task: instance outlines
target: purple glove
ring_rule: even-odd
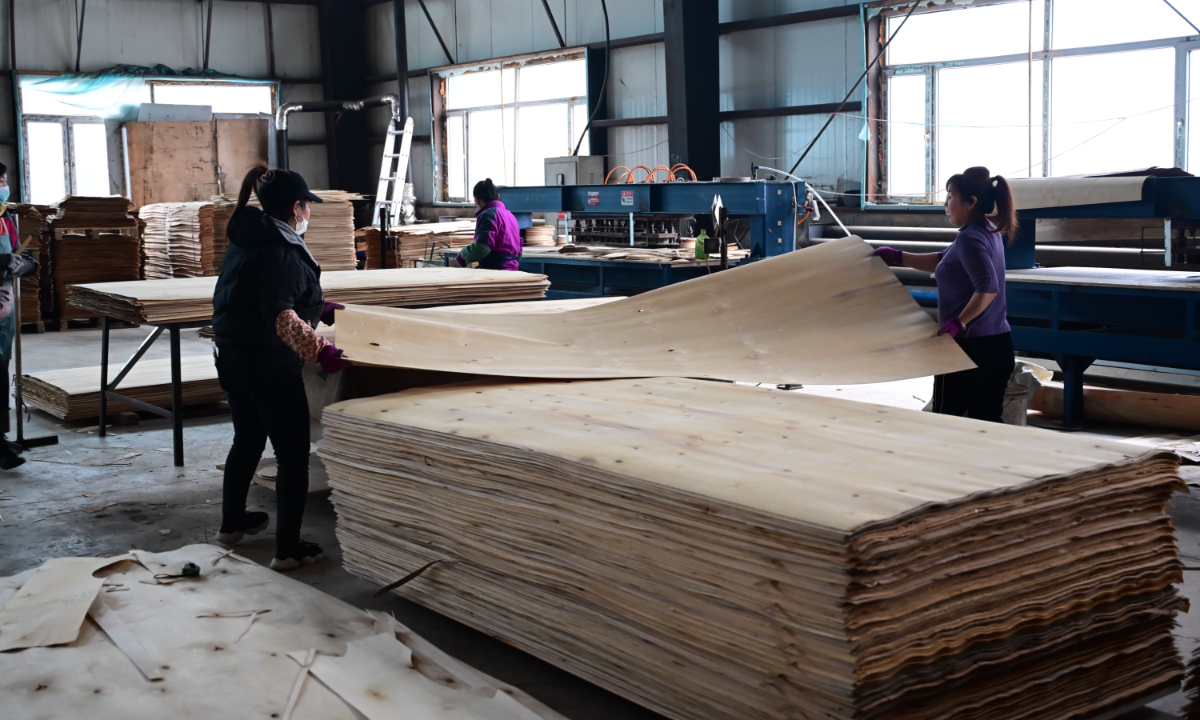
[[[331,345],[327,345],[320,350],[318,354],[318,362],[323,371],[329,374],[336,373],[350,366],[351,363],[343,357],[343,351]]]
[[[334,311],[337,310],[344,310],[345,306],[337,303],[325,301],[322,313],[320,317],[320,321],[325,324],[330,326],[334,325],[335,316]]]
[[[888,266],[903,266],[903,251],[886,246],[882,246],[874,250],[874,254],[884,260]]]
[[[951,338],[955,338],[965,330],[965,325],[958,317],[950,319],[939,331],[938,334],[940,336],[946,334],[950,335]]]

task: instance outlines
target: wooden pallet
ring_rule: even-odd
[[[44,321],[36,321],[38,322],[24,323],[21,324],[21,332],[24,334],[41,334],[46,332],[46,326]]]
[[[52,322],[56,324],[58,331],[96,329],[100,328],[100,322],[99,318],[72,318],[70,319],[61,319]]]

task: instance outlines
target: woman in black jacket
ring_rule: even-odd
[[[309,410],[301,372],[305,361],[319,365],[329,374],[347,366],[339,350],[314,331],[319,319],[331,325],[339,305],[325,302],[320,285],[320,268],[303,242],[312,202],[321,203],[298,173],[257,167],[247,174],[227,230],[229,242],[215,290],[213,325],[220,384],[227,396],[234,428],[234,441],[225,463],[222,525],[216,539],[229,545],[265,529],[270,521],[266,512],[246,512],[248,490],[269,437],[277,459],[277,547],[271,568],[286,571],[324,559],[320,546],[299,539],[308,486],[308,463],[310,451]],[[246,205],[253,190],[263,209]]]

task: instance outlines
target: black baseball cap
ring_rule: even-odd
[[[298,172],[277,169],[269,171],[263,175],[257,187],[257,193],[264,204],[271,205],[278,203],[289,205],[298,200],[304,200],[315,203],[323,203],[322,199],[311,192],[308,187],[306,182]]]

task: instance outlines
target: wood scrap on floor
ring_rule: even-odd
[[[938,327],[866,243],[857,238],[847,238],[594,307],[543,317],[515,315],[474,316],[442,310],[402,310],[350,306],[337,314],[337,344],[355,364],[501,376],[576,379],[585,378],[681,376],[768,383],[833,384],[889,381],[968,369],[974,366],[949,336],[937,336]]]
[[[86,593],[85,613],[90,606],[98,626],[84,621],[84,614],[73,610],[69,619],[56,609],[34,604],[42,617],[50,617],[68,644],[0,653],[0,685],[5,717],[122,718],[129,720],[158,720],[164,717],[214,718],[283,717],[290,710],[294,720],[390,720],[564,720],[521,691],[480,674],[454,661],[440,668],[426,655],[418,662],[405,642],[415,642],[405,627],[389,625],[314,588],[251,562],[211,564],[223,551],[210,545],[192,545],[166,554],[137,553],[139,563],[120,568],[108,579],[126,589],[119,593],[98,595],[104,579],[91,577],[94,568],[120,559],[71,558],[77,567],[65,585],[90,584],[96,592]],[[203,567],[200,579],[169,585],[155,584],[153,573],[191,561]],[[0,579],[0,605],[9,608],[41,570]],[[299,665],[287,656],[295,651],[313,658],[313,672],[321,682],[310,679],[294,693]],[[472,693],[483,678],[491,684]]]
[[[100,394],[100,366],[23,374],[25,404],[64,420],[78,420],[98,417]],[[170,359],[151,360],[141,359],[115,390],[122,395],[161,407],[169,407],[172,401]],[[226,399],[218,379],[212,355],[182,357],[181,362],[183,400],[185,406],[221,402]],[[108,413],[118,413],[137,410],[114,400],[108,400]],[[122,370],[123,364],[109,365],[110,382]]]
[[[326,300],[338,303],[413,307],[538,299],[543,297],[550,283],[544,275],[508,271],[453,268],[411,268],[367,271],[322,272],[321,281]],[[217,277],[87,284],[73,287],[69,302],[82,311],[138,323],[155,324],[202,321],[212,318],[212,299]]]
[[[433,560],[443,560],[398,591],[401,595],[482,630],[670,717],[686,720],[747,720],[788,717],[894,719],[1090,717],[1177,685],[1183,670],[1170,630],[1184,601],[1175,589],[1182,571],[1166,506],[1181,484],[1174,455],[1104,441],[813,396],[697,380],[635,379],[598,382],[464,384],[341,403],[327,409],[320,451],[330,475],[345,567],[382,586]]]

